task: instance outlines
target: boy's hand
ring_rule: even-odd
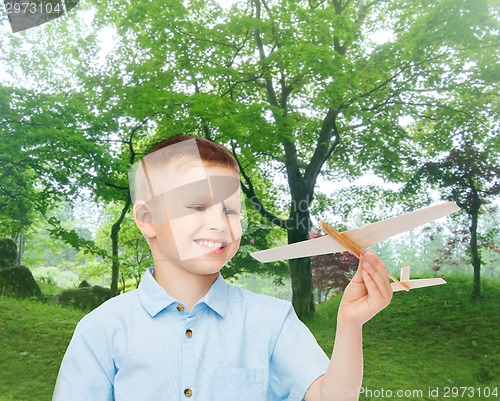
[[[362,257],[359,264],[357,272],[345,290],[343,296],[339,309],[338,315],[339,323],[347,325],[360,326],[369,320],[381,310],[388,306],[392,298],[393,292],[389,282],[388,275],[385,264],[372,252],[368,251]]]

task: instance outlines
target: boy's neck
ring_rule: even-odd
[[[191,311],[198,301],[206,295],[213,284],[219,276],[219,272],[209,275],[198,275],[182,270],[172,268],[161,263],[155,263],[154,278],[163,289],[172,297],[180,301],[187,307],[188,311]]]

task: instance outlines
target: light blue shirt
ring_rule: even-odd
[[[154,279],[150,268],[145,274],[138,289],[113,298],[83,318],[77,326],[62,362],[52,401],[247,401],[301,400],[309,386],[326,371],[329,361],[306,326],[298,319],[290,303],[230,286],[219,276],[206,295],[189,313],[185,306],[168,295]]]

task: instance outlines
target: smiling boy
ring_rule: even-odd
[[[134,220],[150,245],[155,267],[146,271],[138,289],[113,298],[83,318],[78,325],[62,362],[52,401],[126,401],[191,400],[207,401],[284,400],[358,400],[362,376],[362,325],[390,302],[392,294],[384,264],[374,254],[367,252],[361,261],[357,272],[345,292],[339,309],[334,349],[330,362],[307,328],[298,319],[290,303],[227,285],[219,271],[236,254],[242,233],[238,166],[231,154],[219,145],[197,137],[182,136],[166,140],[151,150],[131,172],[131,180]]]

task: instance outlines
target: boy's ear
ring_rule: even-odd
[[[156,236],[156,234],[153,223],[153,217],[152,212],[149,206],[143,201],[136,201],[133,208],[133,215],[135,222],[137,226],[143,234],[145,236],[148,238],[152,238]]]

